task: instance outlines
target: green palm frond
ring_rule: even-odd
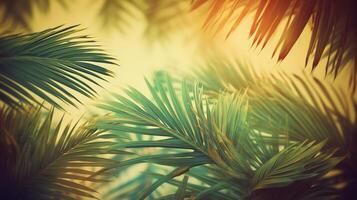
[[[80,197],[96,198],[96,191],[87,183],[98,183],[109,180],[102,173],[97,176],[93,176],[98,170],[115,165],[118,162],[110,158],[112,155],[121,154],[125,154],[125,152],[113,149],[115,143],[111,141],[112,134],[94,129],[89,123],[78,125],[65,124],[61,121],[57,123],[53,123],[53,109],[43,117],[40,109],[32,108],[23,112],[10,109],[3,109],[1,112],[1,139],[6,135],[12,139],[12,145],[15,151],[11,154],[2,151],[2,157],[7,158],[8,162],[4,166],[3,159],[1,162],[1,188],[0,186],[1,197],[7,199],[76,199]],[[1,143],[1,149],[7,149],[7,147]]]
[[[356,127],[356,104],[351,97],[349,97],[336,87],[305,74],[301,75],[293,75],[278,73],[259,73],[255,72],[253,67],[247,67],[238,62],[220,62],[216,61],[206,67],[200,69],[193,75],[193,79],[202,81],[207,94],[213,97],[219,95],[220,91],[225,91],[231,93],[238,91],[245,90],[250,103],[249,118],[250,126],[255,129],[265,133],[266,141],[283,144],[288,138],[290,141],[301,142],[307,139],[317,141],[327,141],[326,146],[331,149],[338,148],[337,153],[348,158],[337,166],[337,169],[342,171],[341,175],[331,177],[330,181],[325,181],[337,184],[342,183],[349,185],[341,192],[347,196],[353,193],[350,188],[356,187],[353,179],[355,179],[355,170],[352,163],[355,162],[356,143],[357,139],[355,135]]]
[[[312,69],[315,69],[324,53],[328,59],[325,69],[326,74],[329,74],[335,77],[340,73],[342,69],[347,68],[349,61],[356,62],[350,67],[351,73],[351,77],[350,84],[355,88],[357,84],[356,79],[357,71],[356,58],[356,20],[355,22],[357,3],[353,0],[344,0],[340,1],[328,0],[307,0],[303,1],[291,0],[270,0],[266,1],[252,0],[217,0],[213,1],[201,0],[196,0],[193,4],[193,9],[200,7],[205,4],[209,4],[208,16],[204,25],[206,28],[210,26],[219,30],[232,20],[232,24],[227,36],[228,37],[251,12],[255,12],[253,21],[251,25],[250,36],[253,37],[253,45],[263,48],[271,38],[277,31],[280,25],[284,25],[284,31],[279,35],[280,39],[276,46],[275,52],[279,53],[278,59],[281,60],[285,58],[292,48],[303,31],[310,21],[312,22],[312,32],[306,58],[306,66],[312,56]]]
[[[221,93],[216,100],[208,98],[204,94],[202,87],[198,84],[191,85],[184,80],[178,93],[169,75],[155,80],[154,85],[147,81],[153,101],[132,87],[125,91],[128,97],[117,95],[115,100],[100,106],[106,110],[112,112],[114,119],[98,122],[98,127],[112,131],[119,135],[124,132],[136,135],[151,135],[155,138],[144,141],[127,141],[120,145],[128,149],[143,148],[154,149],[158,148],[162,151],[156,151],[131,159],[122,162],[116,167],[121,167],[146,162],[173,167],[172,171],[158,178],[152,185],[141,193],[141,200],[149,195],[163,184],[168,183],[175,178],[189,171],[193,168],[199,168],[208,165],[214,166],[219,175],[212,187],[196,193],[196,197],[202,198],[211,193],[231,194],[232,199],[237,196],[243,199],[249,196],[263,183],[263,188],[280,187],[289,187],[293,183],[309,179],[309,186],[313,185],[314,181],[322,176],[342,159],[333,157],[334,150],[322,151],[323,143],[305,142],[300,142],[293,144],[287,138],[285,144],[269,142],[263,133],[250,127],[249,105],[245,93],[239,93],[229,94]],[[274,171],[275,167],[277,171],[270,176],[266,170]],[[290,190],[297,189],[292,186]]]
[[[76,96],[79,94],[92,98],[96,93],[93,88],[93,85],[99,85],[97,80],[106,80],[103,78],[113,75],[110,71],[98,64],[113,64],[114,59],[101,50],[90,37],[83,35],[78,36],[74,34],[80,31],[74,26],[68,27],[56,27],[32,34],[3,36],[0,39],[0,100],[5,103],[11,106],[17,106],[21,103],[31,104],[38,103],[38,97],[57,107],[61,107],[59,101],[76,106],[74,102],[81,102]]]

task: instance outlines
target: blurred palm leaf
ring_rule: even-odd
[[[141,5],[139,1],[137,0],[104,0],[102,4],[98,13],[98,15],[100,18],[102,22],[102,26],[105,28],[113,27],[117,28],[121,31],[123,31],[127,30],[130,25],[130,20],[136,17],[137,17],[137,13],[140,9]]]
[[[189,0],[173,0],[169,1],[165,0],[145,0],[147,5],[143,8],[143,12],[147,23],[145,30],[143,34],[150,42],[159,39],[162,41],[168,41],[173,35],[178,34],[186,34],[184,31],[188,28],[193,19],[193,16],[189,16],[190,2]]]
[[[13,106],[17,106],[21,103],[37,103],[37,96],[57,107],[60,107],[59,100],[68,104],[75,105],[75,101],[80,102],[76,95],[80,94],[89,97],[93,97],[96,93],[93,88],[93,84],[98,85],[98,80],[105,80],[104,77],[111,76],[111,72],[97,64],[113,64],[114,59],[101,50],[90,37],[85,35],[79,36],[74,35],[80,30],[74,29],[78,26],[72,26],[68,27],[56,27],[32,34],[3,36],[0,39],[0,80],[1,84],[0,89],[0,100],[9,105]]]
[[[26,30],[31,30],[30,21],[33,16],[34,12],[37,8],[40,12],[45,13],[49,10],[51,1],[53,4],[53,1],[47,0],[2,0],[0,3],[0,7],[2,11],[0,19],[0,24],[4,27],[8,27],[8,31],[15,28],[20,27]],[[64,0],[57,0],[56,2],[60,3],[63,7],[67,7]]]
[[[124,33],[133,24],[145,22],[144,27],[143,36],[150,42],[158,39],[164,41],[171,38],[177,32],[183,33],[183,30],[186,29],[192,20],[189,16],[190,2],[189,0],[174,0],[170,1],[164,0],[105,0],[101,6],[98,15],[102,22],[102,26],[107,27],[113,26]]]
[[[108,157],[118,154],[125,154],[125,152],[113,149],[112,134],[94,129],[89,123],[78,125],[65,124],[61,121],[57,123],[53,123],[53,109],[43,117],[40,109],[32,108],[22,112],[6,108],[1,110],[1,138],[11,138],[12,143],[1,143],[2,156],[0,182],[0,187],[1,197],[5,199],[77,199],[81,197],[91,198],[95,198],[96,192],[93,188],[89,187],[87,183],[97,183],[109,180],[102,174],[96,176],[92,176],[99,170],[103,168],[112,166],[118,162]],[[11,153],[2,150],[8,150],[11,145],[15,151]]]
[[[140,191],[144,190],[152,185],[154,180],[153,176],[149,172],[158,170],[155,166],[151,164],[147,164],[147,166],[142,166],[141,164],[138,168],[134,168],[122,169],[114,181],[112,181],[110,185],[104,183],[100,188],[103,194],[102,199],[138,199],[140,196]],[[148,195],[147,200],[154,200],[159,196],[157,192],[153,192],[149,197]],[[135,175],[129,176],[132,171],[135,171]]]
[[[124,132],[140,135],[148,135],[155,136],[154,139],[143,141],[129,141],[120,145],[128,149],[143,148],[158,148],[163,150],[148,153],[137,158],[129,159],[120,163],[117,167],[129,166],[134,164],[146,162],[173,167],[172,171],[158,178],[152,185],[141,193],[141,200],[149,195],[164,183],[168,183],[175,178],[187,172],[191,169],[212,165],[219,174],[219,178],[214,179],[213,185],[194,194],[198,199],[207,197],[212,194],[222,195],[232,199],[248,197],[258,189],[276,187],[288,187],[290,192],[297,189],[292,183],[309,180],[307,189],[313,185],[315,180],[322,176],[342,159],[333,157],[334,149],[322,150],[324,143],[302,142],[291,144],[290,139],[285,139],[285,143],[269,142],[270,137],[264,137],[263,132],[250,128],[250,118],[248,102],[244,93],[227,94],[223,93],[219,94],[217,100],[205,97],[201,86],[196,84],[193,85],[183,81],[180,89],[175,88],[169,75],[155,80],[154,85],[147,81],[153,100],[151,100],[133,88],[126,90],[127,97],[116,94],[116,100],[100,106],[104,109],[113,113],[113,120],[98,121],[98,127],[111,130],[119,135]],[[272,176],[268,175],[266,170],[271,171]],[[218,199],[215,195],[212,199]]]
[[[277,32],[279,25],[285,24],[284,30],[280,35],[280,39],[275,49],[279,54],[278,59],[281,60],[285,58],[292,48],[310,20],[312,21],[312,34],[310,40],[310,44],[306,58],[306,66],[311,57],[313,58],[312,65],[312,71],[316,67],[324,53],[328,57],[325,69],[326,74],[330,74],[335,77],[345,68],[348,66],[348,62],[353,61],[356,63],[351,68],[351,78],[350,82],[354,91],[357,84],[356,76],[357,74],[356,53],[356,36],[357,26],[355,18],[357,18],[356,14],[357,3],[353,0],[344,0],[340,1],[328,0],[308,0],[304,1],[290,0],[270,0],[266,1],[250,0],[216,0],[212,1],[202,0],[195,0],[191,8],[195,9],[205,4],[209,4],[209,11],[204,27],[210,26],[219,30],[232,20],[234,21],[229,31],[227,37],[237,28],[244,18],[246,18],[250,12],[255,12],[249,35],[253,38],[253,45],[264,47],[271,38],[273,34]]]

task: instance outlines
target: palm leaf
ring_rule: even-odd
[[[194,168],[199,168],[205,165],[212,165],[220,175],[215,181],[211,188],[207,188],[195,194],[201,199],[209,194],[217,192],[223,194],[232,193],[240,197],[251,194],[255,188],[246,184],[253,181],[260,169],[272,162],[271,159],[282,159],[286,156],[284,150],[279,153],[279,143],[269,143],[259,130],[254,130],[249,127],[248,103],[244,93],[228,94],[219,94],[217,100],[206,98],[199,84],[189,84],[183,80],[180,93],[175,90],[171,77],[167,75],[156,80],[154,85],[147,81],[153,100],[151,100],[133,88],[126,90],[127,97],[116,94],[116,100],[99,106],[113,113],[113,120],[98,122],[98,127],[112,131],[119,135],[123,132],[131,133],[135,135],[147,135],[156,136],[152,139],[144,141],[129,141],[120,145],[128,149],[143,148],[158,148],[163,150],[143,155],[137,158],[129,159],[120,163],[116,167],[122,167],[147,162],[165,166],[169,166],[173,168],[171,172],[159,177],[150,188],[144,190],[140,199],[144,198],[163,184],[166,183]],[[334,151],[325,152],[321,151],[322,144],[302,143],[297,143],[307,149],[312,148],[310,153],[302,154],[307,158],[296,160],[296,166],[303,168],[307,165],[311,166],[308,171],[302,171],[301,179],[296,176],[290,177],[293,182],[298,182],[302,179],[316,179],[323,175],[340,160],[338,158],[330,158]],[[291,146],[290,142],[282,146],[288,153]],[[273,178],[277,182],[283,177],[278,176]],[[306,159],[311,155],[318,160]],[[294,155],[301,152],[292,152]],[[286,165],[283,161],[280,165]]]
[[[335,77],[345,68],[351,69],[351,78],[350,83],[355,91],[357,70],[356,62],[351,68],[347,63],[351,61],[355,62],[357,57],[355,53],[356,45],[356,25],[355,20],[356,16],[355,12],[357,4],[354,0],[349,0],[337,1],[329,0],[325,1],[309,0],[303,1],[287,0],[270,0],[266,1],[248,0],[244,1],[238,0],[217,0],[213,1],[201,0],[195,0],[192,6],[193,10],[205,4],[209,4],[209,11],[204,27],[210,26],[219,30],[232,20],[233,22],[229,31],[227,37],[237,28],[244,18],[246,18],[250,12],[255,12],[253,22],[251,23],[250,36],[253,37],[253,45],[264,48],[275,32],[276,33],[281,25],[285,25],[284,31],[279,35],[280,39],[276,46],[274,53],[278,52],[278,59],[281,60],[286,57],[307,25],[309,21],[312,21],[312,32],[306,58],[306,66],[312,56],[312,70],[314,70],[325,52],[328,59],[325,69],[326,74],[329,74]],[[241,10],[238,14],[238,10]]]
[[[61,107],[59,101],[76,106],[75,102],[80,102],[76,95],[80,94],[89,97],[93,97],[96,93],[93,88],[93,84],[98,85],[98,80],[105,80],[104,77],[111,76],[111,72],[97,64],[113,64],[113,58],[109,56],[96,46],[93,40],[89,37],[84,35],[80,36],[74,34],[80,31],[74,28],[78,26],[72,26],[68,27],[56,27],[32,34],[3,36],[0,39],[0,66],[1,70],[0,75],[0,100],[11,106],[17,106],[21,103],[31,104],[38,103],[38,97],[57,107]]]
[[[118,162],[108,157],[109,156],[119,154],[125,154],[125,152],[114,149],[111,135],[106,132],[95,130],[88,124],[76,125],[65,124],[61,121],[57,123],[53,123],[53,109],[42,118],[41,110],[36,108],[31,108],[25,112],[5,108],[1,112],[1,139],[6,134],[12,138],[13,144],[15,151],[11,154],[4,152],[1,154],[9,161],[7,165],[1,164],[1,197],[7,199],[76,199],[80,197],[92,198],[96,198],[96,191],[90,187],[88,183],[98,183],[109,180],[102,174],[96,176],[92,176],[100,169],[114,165]],[[5,149],[10,145],[4,146],[2,142],[1,150]],[[11,163],[9,159],[13,159]]]

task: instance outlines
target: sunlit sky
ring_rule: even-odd
[[[225,41],[225,33],[220,33],[214,36],[211,31],[202,31],[201,29],[204,17],[192,17],[191,26],[194,31],[186,31],[178,27],[173,33],[171,38],[163,42],[160,37],[149,42],[143,31],[145,26],[145,22],[139,18],[130,20],[130,25],[123,33],[112,27],[103,27],[98,16],[98,12],[101,1],[87,0],[77,0],[68,2],[68,8],[64,9],[54,1],[48,13],[34,12],[34,16],[31,24],[33,31],[39,31],[48,28],[60,25],[71,25],[80,24],[82,28],[86,28],[83,33],[93,36],[106,51],[117,59],[120,66],[112,68],[116,76],[112,79],[108,79],[108,83],[103,83],[103,88],[97,88],[99,95],[98,99],[92,100],[86,100],[84,104],[77,109],[72,107],[65,108],[70,115],[79,116],[92,105],[106,98],[110,92],[120,92],[122,87],[129,85],[133,86],[142,91],[146,90],[145,83],[143,77],[149,77],[156,70],[164,69],[172,71],[176,73],[188,72],[208,58],[214,56],[215,54],[224,55],[230,58],[238,58],[247,62],[251,62],[254,67],[260,68],[268,71],[276,69],[299,73],[304,70],[306,53],[308,46],[310,31],[307,27],[285,60],[281,62],[277,63],[276,58],[271,58],[277,38],[276,36],[263,50],[251,48],[251,42],[248,37],[248,35],[251,19],[246,19],[234,33]],[[344,73],[338,79],[336,83],[341,87],[346,88],[347,84],[343,82]],[[322,69],[321,67],[314,74],[318,76]],[[196,16],[195,13],[188,13],[188,15]],[[323,61],[320,65],[324,65]]]

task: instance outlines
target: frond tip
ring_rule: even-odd
[[[89,97],[93,97],[96,93],[93,88],[93,84],[98,85],[97,81],[102,79],[106,76],[111,76],[111,72],[107,69],[97,64],[114,64],[114,58],[108,55],[101,50],[90,37],[83,35],[78,36],[74,34],[81,30],[75,29],[78,26],[62,27],[60,26],[39,32],[25,35],[20,35],[0,36],[0,100],[6,104],[14,107],[22,103],[29,104],[38,103],[38,97],[57,107],[61,107],[59,101],[76,106],[75,102],[82,102],[75,96],[79,94]],[[73,90],[75,93],[68,91]]]

